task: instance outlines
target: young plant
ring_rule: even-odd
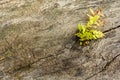
[[[97,11],[95,11],[91,9],[90,10],[90,14],[87,14],[88,18],[89,16],[89,20],[88,23],[86,25],[78,24],[78,28],[79,32],[75,35],[81,39],[79,39],[80,41],[80,45],[88,44],[90,40],[95,40],[101,38],[105,37],[104,36],[104,34],[100,31],[95,29],[99,26],[103,26],[104,22],[104,20],[100,18],[104,16],[102,12],[102,8],[99,7]]]

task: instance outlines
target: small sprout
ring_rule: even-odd
[[[78,28],[79,32],[75,34],[77,35],[76,36],[80,38],[79,41],[80,39],[80,45],[89,44],[90,39],[91,40],[95,40],[101,38],[105,37],[104,36],[104,34],[100,31],[94,29],[97,28],[99,26],[103,26],[104,24],[104,20],[101,19],[102,15],[103,17],[104,15],[102,11],[102,9],[100,6],[97,11],[95,11],[92,9],[90,9],[90,14],[87,14],[87,15],[89,18],[89,20],[87,24],[86,25],[78,24]]]

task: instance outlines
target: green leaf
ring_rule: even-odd
[[[84,43],[80,42],[80,46],[81,45]]]
[[[78,30],[82,33],[86,32],[85,31],[85,26],[81,24],[78,24]]]

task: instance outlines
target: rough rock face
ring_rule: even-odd
[[[120,80],[120,23],[120,0],[0,0],[0,80]],[[80,23],[86,23],[87,19],[86,14],[89,8],[93,8],[95,9],[99,6],[103,6],[103,10],[107,18],[106,23],[101,30],[105,33],[106,37],[102,39],[95,41],[91,41],[89,46],[80,46],[79,43],[74,34],[76,33],[77,29],[77,25],[80,21]]]

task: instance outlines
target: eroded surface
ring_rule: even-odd
[[[45,0],[47,1],[41,0],[1,0],[0,3],[0,79],[3,80],[86,80],[119,80],[120,68],[119,69],[120,63],[120,35],[119,37],[120,31],[120,27],[119,29],[120,23],[119,21],[120,17],[120,0],[88,0],[90,1],[84,0]],[[76,39],[74,35],[76,32],[78,23],[85,23],[87,20],[86,14],[89,8],[96,8],[101,5],[103,6],[103,10],[107,18],[105,26],[100,29],[105,33],[106,37],[102,39],[96,41],[92,41],[89,46],[79,46],[79,42]]]

